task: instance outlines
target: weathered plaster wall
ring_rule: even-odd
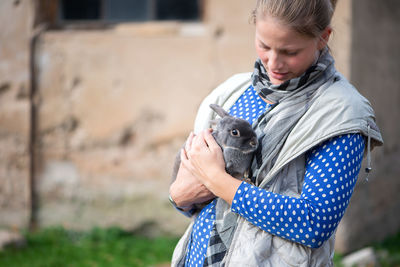
[[[373,171],[368,180],[365,180],[366,174],[362,171],[359,176],[359,180],[349,208],[344,217],[337,234],[337,244],[341,251],[350,251],[398,232],[400,228],[400,218],[399,214],[400,200],[400,140],[400,129],[398,121],[400,117],[400,49],[400,3],[395,0],[376,1],[372,0],[354,0],[352,10],[352,41],[350,58],[351,80],[356,87],[371,103],[376,113],[377,122],[381,129],[385,144],[372,153]]]
[[[167,201],[168,187],[174,156],[192,127],[195,114],[202,98],[222,81],[235,72],[251,71],[254,58],[253,43],[253,26],[248,23],[249,5],[239,1],[230,1],[229,15],[221,1],[210,1],[205,12],[204,23],[187,24],[169,23],[122,24],[108,30],[76,30],[48,31],[40,37],[35,53],[38,76],[37,134],[36,177],[39,200],[38,220],[41,225],[65,224],[72,227],[118,224],[127,227],[135,227],[148,221],[156,221],[163,230],[181,233],[188,221],[174,211]]]
[[[29,221],[30,213],[30,205],[29,168],[30,160],[29,153],[30,123],[30,106],[29,95],[30,85],[29,54],[33,12],[31,1],[19,1],[5,0],[0,2],[0,51],[0,227],[4,225],[16,227],[26,227]]]
[[[353,28],[352,27],[352,1],[345,0],[343,1],[338,1],[336,7],[334,15],[332,21],[332,26],[333,30],[330,39],[329,46],[333,55],[335,59],[335,65],[336,69],[342,73],[347,79],[350,79],[351,75],[350,67],[351,53],[352,36],[351,36]]]

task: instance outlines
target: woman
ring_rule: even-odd
[[[176,207],[188,215],[196,214],[195,220],[189,227],[175,249],[172,266],[331,266],[334,249],[334,233],[347,207],[357,179],[365,146],[368,158],[372,147],[383,143],[371,106],[335,69],[327,44],[332,30],[330,24],[336,1],[322,0],[258,0],[253,15],[255,26],[255,46],[258,57],[253,73],[235,75],[217,88],[204,100],[199,110],[195,124],[195,135],[191,133],[181,154],[182,163],[176,181],[170,186],[170,198]],[[216,115],[207,107],[211,103],[220,104],[233,115],[247,119],[256,131],[260,145],[252,165],[252,184],[235,179],[226,173],[221,150],[210,133],[208,121]],[[193,210],[193,204],[212,200],[202,211]]]

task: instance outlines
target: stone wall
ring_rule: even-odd
[[[5,0],[0,2],[0,22],[1,26],[0,34],[0,155],[0,224],[18,228],[27,226],[30,218],[30,158],[29,153],[30,131],[30,71],[29,67],[30,61],[30,41],[33,18],[33,10],[31,1],[19,1]]]
[[[117,224],[131,229],[153,220],[164,231],[181,233],[189,221],[173,210],[167,200],[168,188],[174,156],[192,128],[194,117],[201,99],[217,85],[233,73],[251,70],[254,58],[253,43],[253,26],[248,23],[249,5],[239,1],[229,1],[231,14],[235,11],[235,18],[223,11],[228,1],[210,1],[206,8],[203,23],[180,23],[174,22],[134,24],[120,24],[110,28],[93,30],[49,30],[40,36],[35,53],[38,82],[36,114],[37,132],[35,163],[35,177],[39,206],[37,217],[41,226],[61,224],[77,228]]]

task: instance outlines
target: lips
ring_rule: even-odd
[[[271,78],[278,80],[287,80],[287,75],[288,77],[289,72],[278,72],[270,71],[270,74]]]

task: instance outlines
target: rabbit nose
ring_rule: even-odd
[[[258,143],[257,139],[253,139],[250,141],[250,145],[253,147],[256,147]]]

